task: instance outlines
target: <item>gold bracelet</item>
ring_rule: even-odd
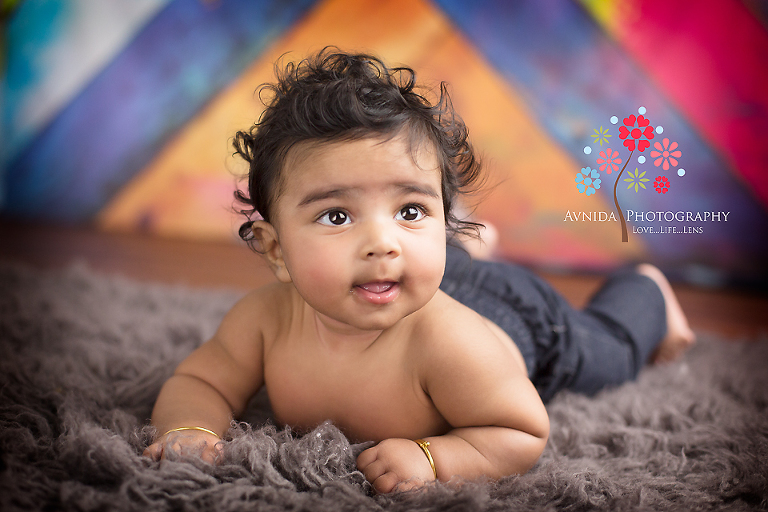
[[[421,439],[417,439],[413,441],[422,449],[422,450],[426,456],[432,469],[435,478],[437,481],[437,474],[436,469],[433,458],[429,449],[430,443]]]
[[[213,431],[202,427],[195,426],[191,427],[181,427],[172,429],[164,433],[161,437],[171,433],[176,432],[190,430],[196,430],[208,433],[215,436],[220,439],[222,438],[218,434]]]

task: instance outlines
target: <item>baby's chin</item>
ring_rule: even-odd
[[[395,301],[384,305],[365,305],[366,311],[362,311],[358,308],[353,307],[346,311],[341,312],[335,311],[328,311],[323,308],[316,309],[324,318],[340,328],[346,327],[353,330],[363,332],[381,332],[394,327],[405,318],[409,317],[421,308],[421,304],[407,308]]]
[[[376,332],[388,330],[398,324],[404,318],[410,315],[411,312],[404,314],[386,314],[364,315],[349,315],[349,317],[344,317],[336,318],[336,320],[350,327],[360,331]]]

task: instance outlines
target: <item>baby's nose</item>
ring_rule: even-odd
[[[366,238],[362,248],[362,256],[367,259],[377,257],[395,257],[400,255],[401,248],[393,229],[384,222],[376,221],[369,223],[366,230]]]

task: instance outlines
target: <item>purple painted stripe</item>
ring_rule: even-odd
[[[273,41],[306,12],[315,0],[224,0],[216,2],[193,0],[173,0],[137,34],[136,38],[8,165],[2,212],[11,216],[81,223],[92,218],[115,192],[147,164],[168,139],[219,91],[234,79]]]

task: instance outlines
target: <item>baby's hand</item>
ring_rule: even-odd
[[[377,445],[362,452],[357,459],[357,466],[378,493],[387,493],[394,490],[401,491],[409,490],[418,487],[435,480],[434,474],[429,462],[421,448],[414,441],[406,439],[387,439]]]
[[[167,433],[156,440],[156,441],[144,450],[143,455],[149,457],[155,461],[167,458],[169,453],[172,452],[180,456],[196,456],[209,463],[213,464],[217,463],[223,445],[221,439],[214,435],[209,433],[197,430],[185,430]]]

